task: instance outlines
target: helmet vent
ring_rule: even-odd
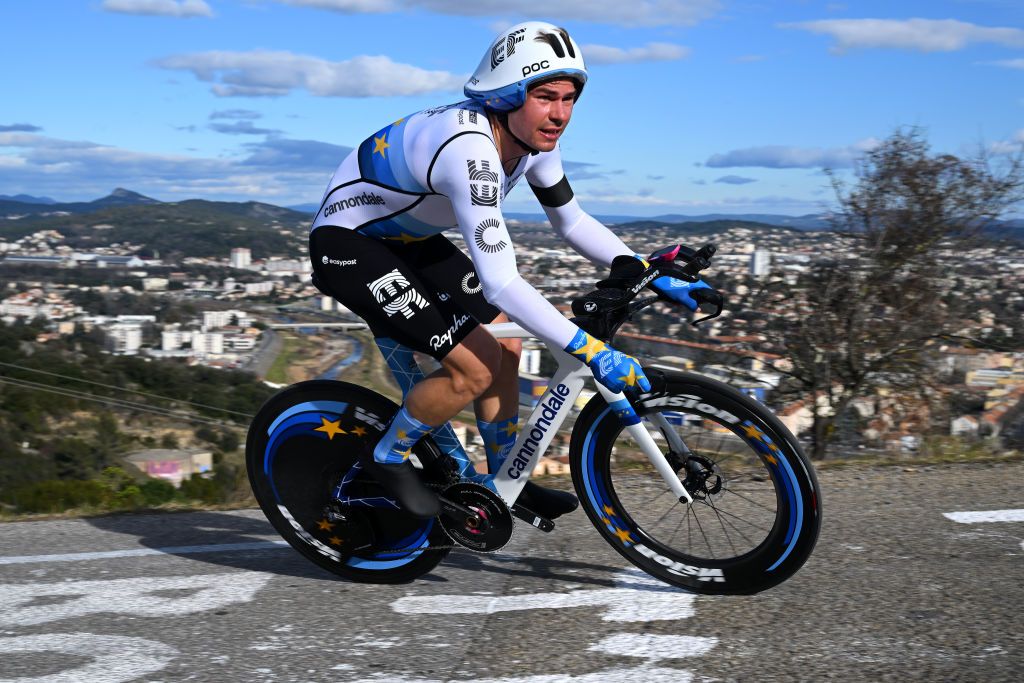
[[[557,57],[561,58],[565,58],[565,51],[562,44],[559,40],[559,36],[553,33],[539,32],[539,34],[535,39],[536,41],[546,43],[553,49]]]

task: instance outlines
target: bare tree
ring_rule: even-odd
[[[971,303],[954,290],[951,264],[966,241],[1024,199],[1024,165],[1020,156],[998,159],[999,168],[983,151],[968,160],[946,154],[932,155],[920,129],[900,129],[859,160],[855,168],[856,184],[851,187],[829,172],[839,205],[829,219],[841,251],[823,255],[793,287],[777,282],[761,291],[760,306],[788,309],[789,315],[774,329],[785,358],[774,366],[787,377],[787,386],[802,396],[813,413],[812,458],[824,458],[838,419],[856,398],[870,395],[883,384],[897,391],[920,393],[930,377],[929,356],[937,339],[948,338],[960,330]]]

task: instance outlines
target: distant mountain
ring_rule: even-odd
[[[55,204],[59,202],[49,197],[38,197],[22,194],[12,196],[4,195],[0,195],[0,201],[10,201],[31,204]]]
[[[0,198],[0,218],[7,216],[27,216],[60,212],[73,214],[88,213],[107,208],[114,207],[156,205],[162,203],[157,200],[123,188],[116,188],[110,195],[90,202],[53,202],[49,203],[31,202]]]
[[[320,206],[319,204],[307,203],[309,204],[293,205],[286,207],[291,210],[311,214],[315,214],[319,210]]]
[[[728,221],[754,223],[805,230],[821,230],[828,229],[828,224],[823,215],[812,214],[801,216],[794,216],[770,214],[711,214],[695,215],[669,214],[650,217],[604,214],[595,214],[595,218],[608,225],[620,225],[639,222],[649,222],[663,225],[668,224]],[[505,216],[526,222],[546,222],[546,215],[538,213],[509,213]]]
[[[158,255],[171,261],[185,257],[227,258],[233,247],[249,247],[255,259],[295,252],[296,245],[303,243],[311,222],[309,215],[273,205],[256,202],[215,202],[195,199],[178,202],[160,202],[133,192],[122,190],[94,202],[46,206],[47,211],[24,216],[16,220],[0,220],[0,241],[14,240],[41,230],[54,229],[64,235],[68,245],[77,250],[88,251],[96,247],[117,243],[140,245],[142,256]]]

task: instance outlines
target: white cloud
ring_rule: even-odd
[[[150,196],[168,200],[201,197],[232,200],[269,200],[279,197],[285,204],[315,201],[320,197],[332,171],[352,149],[317,141],[277,138],[243,145],[241,155],[214,158],[148,153],[85,141],[72,141],[25,133],[0,133],[0,187],[11,188],[16,192],[33,192],[63,196],[73,191],[81,199],[103,196],[116,186],[126,187]]]
[[[461,16],[508,16],[511,12],[520,17],[545,17],[552,21],[575,20],[626,26],[690,26],[712,16],[723,6],[720,0],[638,0],[626,4],[618,0],[520,0],[513,4],[505,0],[476,0],[469,2],[462,0],[276,0],[285,4],[310,7],[348,13],[378,13],[420,9],[441,14]]]
[[[588,65],[637,62],[678,60],[688,57],[691,52],[689,48],[669,43],[648,43],[646,46],[626,49],[615,47],[599,45],[585,45],[579,46]]]
[[[870,138],[852,145],[841,148],[804,148],[792,146],[772,145],[747,148],[712,155],[704,164],[709,167],[720,168],[741,167],[788,168],[817,168],[821,167],[838,168],[851,167],[856,159],[879,144],[878,140]]]
[[[102,9],[111,12],[139,15],[176,17],[183,18],[203,16],[204,17],[213,17],[213,12],[210,6],[203,0],[103,0]]]
[[[217,96],[283,96],[296,89],[305,89],[314,96],[335,97],[373,97],[461,91],[467,77],[443,71],[430,71],[406,64],[397,63],[384,56],[358,56],[345,61],[333,62],[318,58],[281,51],[256,50],[249,52],[216,51],[172,56],[158,60],[155,64],[164,69],[190,71],[199,80],[215,84],[212,89]]]
[[[904,20],[876,19],[839,19],[779,24],[783,28],[798,29],[831,36],[837,41],[831,49],[833,53],[841,54],[851,49],[866,48],[889,48],[915,50],[926,52],[947,52],[961,50],[973,43],[993,43],[1011,47],[1024,47],[1024,30],[1013,28],[986,27],[950,19],[937,20],[915,18]]]
[[[1018,58],[1019,59],[1000,60],[989,62],[983,62],[983,64],[998,66],[1015,69],[1019,69],[1024,70],[1024,59]]]

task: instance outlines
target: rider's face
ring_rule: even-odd
[[[528,91],[524,105],[508,115],[508,127],[520,139],[540,151],[551,151],[570,120],[575,100],[577,87],[575,81],[568,79],[559,79],[544,83]]]

